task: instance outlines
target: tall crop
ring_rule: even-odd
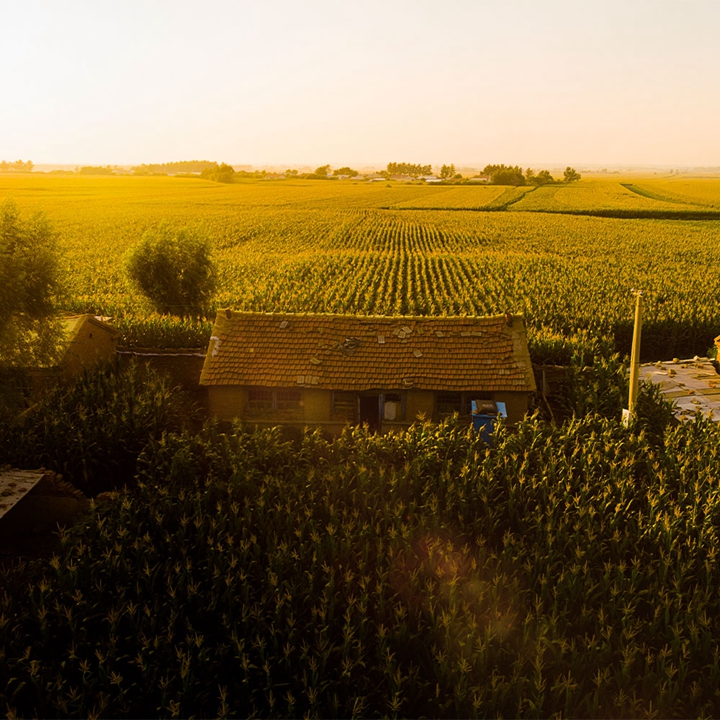
[[[166,434],[148,445],[139,463],[140,489],[93,510],[81,533],[65,533],[60,554],[36,570],[31,583],[12,573],[4,577],[0,598],[0,701],[11,715],[116,716],[502,716],[717,715],[720,662],[716,646],[720,625],[716,474],[719,427],[702,421],[662,431],[654,439],[593,415],[557,427],[529,418],[511,434],[501,431],[493,448],[452,422],[379,438],[354,428],[332,442],[307,432],[297,445],[282,440],[275,431],[220,433],[211,426],[198,436]]]
[[[210,324],[161,318],[131,289],[122,269],[122,254],[160,221],[201,231],[213,240],[218,267],[218,306],[257,311],[360,313],[454,314],[523,313],[529,326],[532,352],[539,361],[552,361],[552,339],[585,331],[597,338],[608,337],[619,352],[628,353],[631,335],[631,287],[646,290],[647,312],[643,345],[647,359],[704,354],[718,332],[712,283],[720,268],[716,250],[720,216],[711,220],[720,205],[720,182],[709,180],[599,180],[535,188],[383,186],[358,183],[294,181],[272,183],[256,181],[227,186],[198,180],[170,178],[64,178],[40,176],[0,179],[0,197],[14,194],[19,205],[44,210],[61,233],[71,310],[109,315],[123,330],[125,343],[159,346],[206,346]],[[619,217],[586,217],[581,214],[614,214]],[[42,190],[43,207],[37,205],[38,190]]]

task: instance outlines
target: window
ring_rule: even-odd
[[[439,392],[437,395],[437,414],[443,416],[455,413],[461,414],[462,410],[462,393],[456,392]]]
[[[357,402],[355,393],[351,392],[340,392],[338,391],[333,393],[333,400],[332,413],[333,417],[347,421],[354,422],[356,418]]]
[[[471,411],[471,400],[481,398],[485,399],[490,397],[489,393],[467,392],[438,392],[436,395],[436,412],[438,416],[448,416],[457,413],[462,416],[469,415]]]
[[[298,409],[301,405],[301,391],[298,389],[281,389],[275,391],[275,400],[274,409],[281,410],[289,410]]]
[[[253,388],[248,391],[248,409],[256,412],[265,411],[269,411],[273,409],[273,391],[268,389]]]
[[[251,414],[256,413],[286,412],[290,411],[299,410],[302,406],[302,397],[300,389],[279,389],[257,388],[250,388],[248,391],[248,400],[247,409]]]

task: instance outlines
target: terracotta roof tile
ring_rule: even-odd
[[[535,386],[522,318],[501,316],[487,317],[389,317],[289,314],[244,313],[223,310],[218,313],[201,377],[202,385],[244,385],[276,387],[308,386],[320,389],[342,390],[399,389],[411,383],[415,389],[459,391],[464,390],[534,390]],[[378,343],[378,336],[384,336],[384,343]]]

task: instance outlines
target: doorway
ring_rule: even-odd
[[[367,423],[371,431],[378,431],[380,428],[380,397],[378,393],[375,395],[361,395],[359,399],[360,401],[360,423]]]

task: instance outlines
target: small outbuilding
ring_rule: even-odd
[[[385,431],[407,427],[419,419],[440,419],[455,412],[470,419],[472,411],[504,415],[510,423],[520,420],[527,411],[530,396],[536,389],[522,317],[507,315],[488,317],[385,317],[314,314],[273,314],[224,311],[218,312],[199,382],[207,388],[210,414],[225,420],[236,418],[259,424],[293,424],[301,426],[320,426],[331,432],[339,432],[346,424],[367,423],[372,430]]]
[[[32,394],[36,397],[51,383],[58,381],[70,381],[95,364],[111,360],[116,354],[120,332],[105,321],[109,318],[104,318],[89,314],[67,315],[62,318],[63,330],[59,348],[59,359],[54,365],[34,368],[29,371],[32,381]]]
[[[101,317],[89,314],[81,314],[64,317],[64,350],[57,367],[59,374],[67,378],[73,377],[97,363],[111,360],[116,353],[120,332]]]

